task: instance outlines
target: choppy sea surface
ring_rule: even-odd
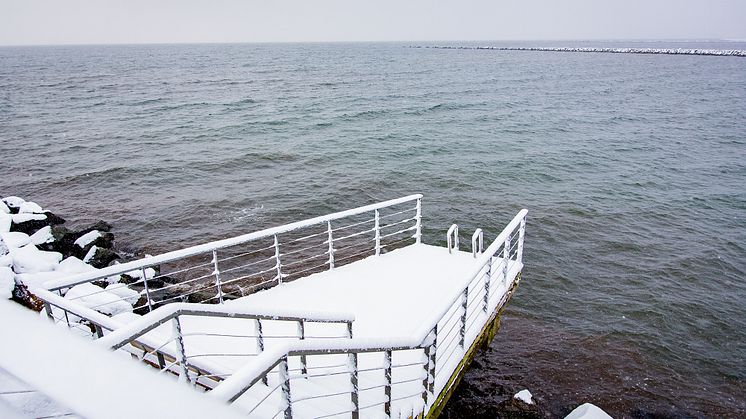
[[[413,49],[401,43],[29,47],[0,47],[0,194],[25,196],[78,224],[101,218],[114,223],[119,248],[155,253],[416,192],[424,193],[424,240],[442,245],[448,225],[458,222],[465,239],[478,226],[492,239],[521,207],[530,209],[526,238],[524,279],[502,321],[503,327],[488,351],[480,353],[445,413],[446,417],[493,416],[496,404],[527,387],[549,417],[564,415],[581,402],[593,402],[617,417],[746,417],[746,58],[726,57]],[[746,49],[743,43],[622,42],[592,43],[463,43],[457,45],[650,47]]]

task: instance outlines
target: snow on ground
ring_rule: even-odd
[[[127,302],[122,300],[120,296],[113,292],[110,292],[98,286],[88,283],[84,283],[72,287],[65,295],[65,299],[73,300],[87,307],[108,315],[113,315],[124,312],[131,312],[133,309],[132,305]]]
[[[97,230],[93,230],[83,235],[76,240],[75,240],[74,244],[82,248],[86,247],[100,237],[101,237],[101,233]]]
[[[13,271],[8,267],[4,267],[0,266],[0,299],[8,299],[12,298],[12,292],[15,286],[15,277]]]
[[[8,214],[0,211],[0,233],[2,233],[10,231],[10,229],[12,222],[12,217]]]
[[[378,256],[372,256],[360,261],[319,273],[271,288],[230,302],[254,309],[269,308],[280,306],[299,310],[349,312],[355,315],[353,330],[355,337],[382,337],[393,338],[410,336],[430,314],[434,304],[453,291],[454,284],[459,284],[474,262],[472,254],[464,252],[449,254],[446,248],[421,244],[409,246]]]

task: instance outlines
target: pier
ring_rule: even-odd
[[[103,351],[125,352],[136,362],[143,363],[174,380],[173,386],[191,386],[197,400],[217,401],[250,417],[318,418],[327,417],[438,417],[479,347],[492,341],[499,324],[499,317],[520,282],[527,210],[521,210],[492,241],[486,241],[481,228],[468,235],[471,246],[462,246],[457,224],[444,231],[445,247],[422,242],[422,195],[413,195],[157,255],[49,281],[33,291],[44,302],[43,314],[55,324],[91,339],[91,344]]]

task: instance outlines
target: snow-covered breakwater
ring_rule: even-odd
[[[681,48],[671,49],[649,48],[602,48],[580,47],[506,47],[484,46],[413,46],[413,48],[452,49],[485,50],[514,51],[533,51],[556,52],[582,52],[605,53],[638,54],[684,55],[717,56],[727,56],[746,57],[746,50],[730,50],[708,49],[687,49]]]
[[[112,250],[114,238],[109,224],[101,220],[86,228],[73,230],[64,226],[65,220],[33,202],[26,201],[19,197],[11,196],[0,199],[0,298],[14,300],[32,309],[41,310],[41,302],[28,291],[28,287],[38,287],[50,280],[75,274],[94,271],[117,262],[121,257]],[[84,305],[106,314],[114,314],[133,311],[133,305],[141,298],[139,292],[130,288],[126,283],[128,279],[124,274],[97,282],[81,284],[64,291],[65,298],[78,300]],[[139,271],[130,276],[141,275]]]

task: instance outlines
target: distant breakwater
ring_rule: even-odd
[[[579,47],[505,47],[483,46],[411,46],[411,48],[446,49],[485,50],[512,51],[532,51],[555,52],[576,52],[599,53],[638,54],[680,55],[719,56],[727,56],[746,57],[746,50],[730,50],[708,49],[685,49],[681,48],[673,49],[645,48],[601,48]]]

